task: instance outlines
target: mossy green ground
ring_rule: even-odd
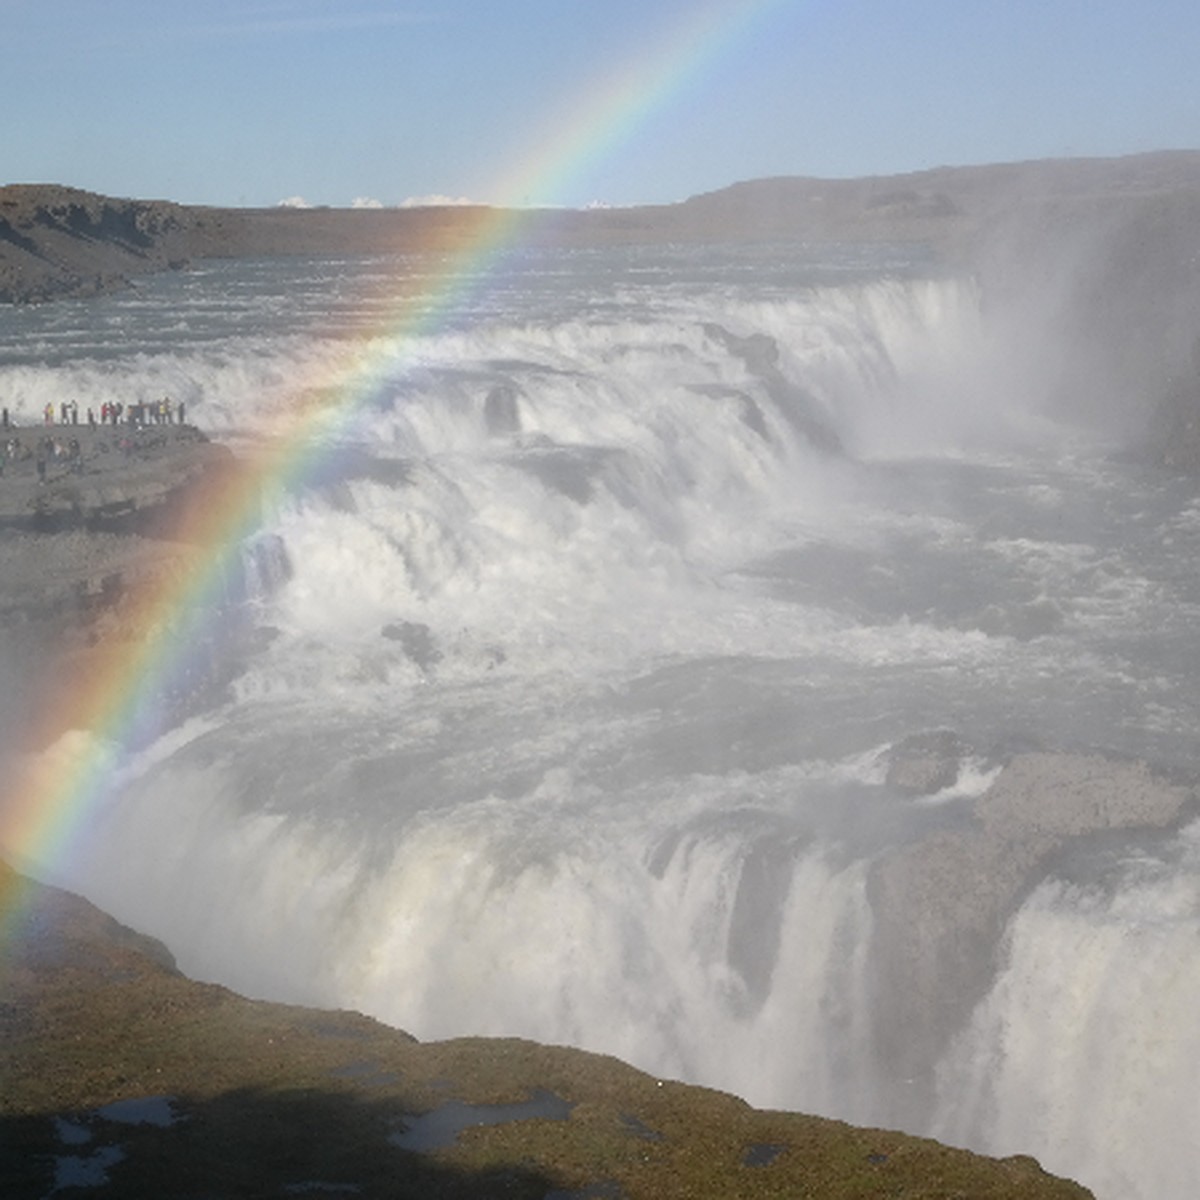
[[[195,983],[169,969],[159,948],[72,897],[35,886],[21,899],[22,920],[10,931],[0,957],[0,1194],[6,1197],[280,1197],[305,1193],[373,1197],[581,1197],[668,1200],[677,1197],[954,1197],[1086,1197],[1083,1187],[1048,1176],[1029,1158],[991,1160],[920,1139],[796,1114],[760,1111],[719,1092],[656,1079],[611,1058],[516,1040],[470,1039],[424,1044],[360,1015],[249,1001],[219,987]],[[567,1119],[531,1118],[466,1129],[443,1148],[418,1153],[390,1141],[416,1116],[455,1100],[471,1104],[520,1104],[542,1089],[571,1104]],[[112,1101],[168,1096],[177,1119],[169,1125],[117,1123],[95,1112]],[[54,1188],[56,1164],[70,1158],[86,1164],[107,1146],[123,1153],[94,1186]],[[0,863],[0,897],[24,886]],[[748,1165],[747,1152],[769,1146],[766,1165]],[[87,1141],[64,1143],[62,1119]]]

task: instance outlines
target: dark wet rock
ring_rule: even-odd
[[[591,501],[610,464],[620,459],[622,452],[608,447],[536,445],[527,446],[509,461],[536,479],[549,491],[557,493],[580,505],[586,505]],[[620,493],[619,469],[608,482]]]
[[[957,782],[963,758],[969,751],[967,743],[953,730],[944,729],[923,732],[906,737],[891,747],[887,754],[886,784],[897,791],[914,796],[931,795],[952,786]]]
[[[428,625],[419,622],[399,621],[383,626],[382,637],[399,643],[407,658],[424,671],[428,671],[442,659],[442,653],[438,647],[434,636]]]
[[[735,407],[738,417],[744,424],[765,441],[770,442],[771,436],[762,409],[754,399],[742,390],[724,385],[704,384],[692,385],[690,390],[698,394],[731,404]]]
[[[484,410],[485,426],[490,436],[499,436],[518,434],[521,430],[518,390],[511,384],[501,384],[492,388],[486,396]]]
[[[798,385],[790,381],[778,365],[779,349],[775,339],[761,333],[739,336],[715,323],[706,323],[703,327],[706,336],[723,346],[729,353],[743,362],[751,375],[757,379],[780,416],[815,448],[829,454],[841,454],[844,446],[819,401]]]

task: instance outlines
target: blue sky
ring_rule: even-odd
[[[1192,0],[185,0],[0,0],[0,182],[58,182],[111,194],[224,205],[398,203],[431,196],[536,204],[663,203],[748,178],[779,175],[858,176],[953,164],[1200,147],[1200,4]]]

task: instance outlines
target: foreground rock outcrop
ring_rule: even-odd
[[[645,1198],[758,1196],[1077,1198],[1091,1194],[1078,1185],[1049,1176],[1030,1158],[989,1159],[917,1138],[794,1114],[758,1111],[729,1095],[656,1079],[607,1057],[520,1041],[471,1039],[425,1044],[359,1015],[256,1002],[179,975],[164,947],[121,926],[81,899],[28,880],[0,862],[0,912],[8,916],[0,942],[0,1193],[12,1200],[59,1195],[135,1198],[324,1194],[387,1197]]]

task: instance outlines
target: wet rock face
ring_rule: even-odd
[[[907,795],[918,796],[931,795],[950,787],[957,781],[963,758],[969,748],[963,739],[953,730],[945,729],[924,732],[912,735],[895,744],[889,751],[886,778],[887,786]]]
[[[485,424],[488,434],[495,437],[519,434],[521,430],[521,421],[518,389],[510,384],[501,384],[492,388],[486,397],[484,412]]]
[[[781,417],[815,448],[829,455],[840,455],[845,452],[841,440],[818,399],[790,381],[778,365],[779,348],[774,338],[759,333],[741,338],[717,323],[705,323],[703,327],[706,336],[723,346],[731,355],[742,360],[750,374],[757,379]],[[762,419],[760,410],[758,416],[760,423]]]
[[[1158,776],[1144,762],[1122,762],[1096,755],[1057,754],[1045,752],[1017,756],[974,807],[989,837],[1028,841],[1069,838],[1105,831],[1171,827],[1195,807],[1195,790]]]
[[[131,655],[154,631],[146,622],[140,599],[163,588],[178,589],[200,567],[203,550],[187,537],[196,520],[243,468],[228,451],[188,425],[88,425],[86,412],[80,420],[15,424],[12,413],[0,432],[0,687],[0,747],[34,739],[41,745],[70,724],[75,681],[124,648]],[[236,559],[223,568],[210,602],[228,612],[222,635],[232,632],[231,653],[217,653],[215,644],[196,644],[193,667],[158,701],[163,712],[183,712],[193,703],[212,698],[229,677],[243,638],[252,632],[237,610],[245,592],[244,563]]]
[[[1151,417],[1147,437],[1150,456],[1170,469],[1191,472],[1200,471],[1200,334],[1193,343],[1189,361],[1178,368]]]
[[[999,964],[1005,926],[1030,891],[1047,876],[1057,858],[1087,837],[1112,831],[1163,830],[1175,827],[1197,811],[1197,790],[1155,774],[1143,763],[1118,761],[1095,755],[1038,752],[1018,754],[1006,765],[988,791],[970,805],[970,820],[885,853],[873,866],[868,888],[875,924],[873,939],[877,1019],[874,1050],[883,1075],[904,1082],[897,1095],[897,1120],[927,1102],[932,1063],[989,988]],[[896,769],[915,785],[931,786],[949,774],[957,743],[953,734],[942,732],[915,737]]]
[[[139,431],[125,426],[89,428],[86,424],[10,425],[0,432],[0,644],[8,636],[28,643],[32,630],[44,629],[46,643],[61,645],[76,633],[85,633],[91,642],[111,631],[122,602],[157,579],[172,578],[188,570],[196,549],[177,539],[191,506],[203,506],[237,465],[229,452],[189,426],[174,425]]]
[[[381,631],[383,637],[389,640],[399,642],[406,656],[422,671],[428,671],[441,661],[442,653],[429,626],[421,622],[400,621],[386,624]]]

